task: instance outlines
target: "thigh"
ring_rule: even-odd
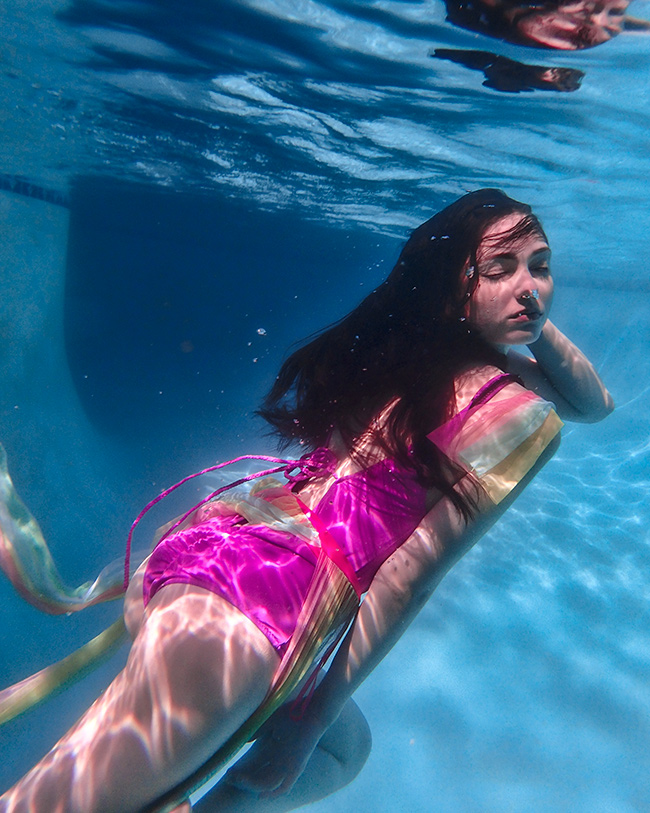
[[[163,687],[174,687],[174,707],[205,708],[206,724],[218,739],[220,731],[232,728],[227,718],[236,710],[247,718],[264,699],[279,661],[279,655],[258,627],[230,603],[207,589],[192,585],[170,584],[161,588],[147,605],[144,622],[130,653],[126,669],[136,672],[145,665],[155,673],[155,682]],[[168,712],[172,706],[166,697],[164,707]]]
[[[201,766],[263,701],[278,663],[277,653],[256,626],[225,600],[202,588],[184,585],[169,585],[161,589],[148,606],[146,618],[134,642],[125,669],[55,748],[2,800],[9,803],[3,810],[36,813],[92,813],[96,811],[122,813],[139,810]]]

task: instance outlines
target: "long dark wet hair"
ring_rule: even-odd
[[[474,501],[459,494],[453,487],[459,476],[437,448],[425,436],[451,416],[455,405],[454,380],[462,369],[477,364],[503,365],[504,357],[482,339],[465,321],[466,304],[478,284],[477,253],[484,233],[495,222],[512,213],[521,213],[522,221],[500,237],[506,245],[528,234],[545,234],[529,206],[514,200],[498,189],[484,189],[467,194],[414,230],[404,247],[390,275],[349,314],[296,351],[284,363],[258,414],[270,423],[284,447],[297,440],[311,448],[327,443],[333,429],[338,429],[353,458],[364,456],[354,445],[382,409],[392,403],[378,427],[372,429],[374,443],[401,464],[414,470],[421,484],[441,490],[468,519],[473,513]]]

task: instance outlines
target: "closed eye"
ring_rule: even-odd
[[[545,265],[533,266],[530,270],[532,274],[537,274],[543,276],[549,275],[551,272],[550,266],[547,264],[543,264]]]
[[[481,276],[490,279],[496,279],[505,277],[515,272],[517,266],[516,261],[512,261],[509,257],[503,257],[495,258],[479,271]]]

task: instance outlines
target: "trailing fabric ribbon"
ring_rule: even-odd
[[[28,603],[49,614],[61,614],[81,610],[98,603],[119,598],[123,592],[121,559],[106,567],[95,580],[72,588],[66,586],[60,577],[38,524],[17,494],[7,468],[6,452],[0,443],[0,565],[16,590]],[[7,722],[80,678],[118,648],[128,638],[121,618],[100,634],[68,656],[0,692],[0,724]]]
[[[72,588],[66,586],[59,574],[38,524],[17,494],[7,468],[6,452],[0,443],[0,566],[16,590],[26,601],[42,611],[51,614],[61,614],[84,609],[94,604],[118,598],[123,592],[119,571],[120,564],[113,563],[104,568],[95,580]]]
[[[132,539],[135,528],[150,509],[175,490],[190,480],[205,474],[245,460],[265,461],[281,464],[273,468],[247,475],[217,489],[187,511],[167,528],[158,543],[175,531],[193,514],[203,506],[225,492],[250,481],[283,471],[286,479],[292,484],[331,471],[335,461],[335,455],[328,449],[321,447],[297,460],[290,460],[264,455],[246,455],[203,469],[184,478],[164,491],[145,506],[135,519],[128,534],[124,568],[124,591],[128,586],[130,575],[130,555]]]
[[[122,617],[90,641],[68,656],[0,692],[0,726],[69,686],[73,682],[81,678],[116,651],[127,638],[127,634]]]
[[[260,455],[246,455],[208,468],[187,477],[164,491],[140,512],[129,532],[125,562],[116,561],[104,568],[95,580],[73,588],[67,587],[62,581],[38,524],[18,495],[8,472],[6,452],[0,443],[0,566],[16,590],[29,603],[48,614],[61,614],[81,610],[98,603],[120,598],[128,585],[132,538],[135,528],[147,511],[174,490],[193,478],[243,460],[260,460],[277,463],[277,467],[245,476],[215,491],[166,528],[163,538],[169,535],[202,506],[222,493],[249,481],[282,471],[290,483],[299,482],[330,470],[336,459],[328,449],[319,449],[296,461]],[[70,655],[0,692],[0,725],[15,717],[79,679],[120,646],[127,638],[122,618]],[[146,552],[137,558],[145,559]]]

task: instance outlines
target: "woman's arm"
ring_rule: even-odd
[[[427,515],[412,535],[379,569],[361,606],[357,619],[340,648],[325,678],[316,690],[305,715],[325,728],[333,723],[349,697],[392,648],[427,601],[444,576],[498,520],[557,450],[561,439],[558,434],[541,454],[535,464],[506,498],[496,505],[484,494],[479,495],[478,513],[470,523],[466,523],[448,499],[442,498]]]
[[[468,525],[448,499],[441,498],[409,539],[381,566],[372,583],[353,625],[340,647],[329,670],[315,691],[302,718],[294,722],[286,706],[268,721],[250,759],[245,758],[229,772],[227,780],[239,788],[273,795],[288,792],[303,770],[323,734],[335,722],[350,696],[397,642],[447,572],[498,519],[557,449],[559,435],[546,448],[528,473],[506,498],[496,505],[485,495],[481,496],[477,516]]]
[[[441,499],[413,534],[380,568],[375,576],[352,626],[342,643],[328,671],[316,689],[300,719],[294,719],[290,702],[277,711],[263,727],[253,747],[227,774],[226,781],[239,789],[260,794],[264,797],[288,793],[304,770],[321,738],[336,721],[350,696],[399,639],[452,563],[450,557],[444,555],[453,538],[460,539],[467,530],[457,511],[447,499]]]
[[[547,321],[539,339],[528,347],[534,355],[534,360],[512,351],[508,354],[508,369],[521,377],[528,388],[555,404],[560,417],[564,420],[592,423],[602,420],[614,410],[614,402],[593,366],[582,352],[551,322]]]

